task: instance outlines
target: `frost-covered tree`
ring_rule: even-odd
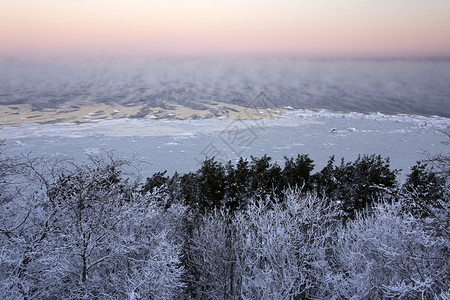
[[[442,208],[442,201],[449,201],[450,197],[450,155],[441,153],[434,155],[427,154],[428,158],[418,162],[415,166],[411,167],[411,171],[408,175],[406,181],[401,188],[400,192],[401,196],[404,200],[405,209],[420,217],[430,217],[433,213],[433,208]],[[442,142],[450,146],[450,128],[440,131],[447,137],[447,141]]]
[[[87,163],[76,164],[66,158],[46,159],[24,155],[12,158],[0,158],[0,299],[167,299],[176,298],[199,299],[414,299],[447,299],[449,294],[449,241],[450,211],[447,187],[441,183],[442,176],[429,173],[425,167],[416,167],[408,178],[409,190],[405,187],[387,198],[384,192],[394,187],[396,172],[389,169],[388,161],[378,156],[364,156],[353,162],[335,166],[332,158],[322,172],[310,177],[312,162],[305,156],[287,160],[284,171],[267,156],[249,161],[242,159],[235,166],[230,163],[225,167],[211,159],[206,161],[198,172],[170,178],[163,173],[156,173],[143,185],[138,178],[126,173],[128,162],[111,156],[91,157]],[[284,186],[306,184],[306,177],[318,193],[319,197],[304,190],[289,188],[282,193]],[[425,205],[428,214],[416,214],[409,206],[419,201]],[[354,213],[353,218],[341,218],[343,213]],[[363,210],[362,203],[371,210]]]
[[[231,215],[225,210],[218,210],[202,218],[201,223],[192,236],[190,250],[189,267],[196,271],[192,275],[194,288],[191,293],[197,298],[279,299],[285,299],[297,296],[312,297],[324,296],[320,288],[321,282],[327,273],[332,255],[332,238],[338,222],[336,218],[337,210],[313,195],[302,196],[298,190],[294,191],[290,190],[285,195],[283,201],[274,201],[269,198],[250,203],[246,208]]]
[[[55,212],[49,204],[46,192],[50,179],[58,171],[60,166],[64,166],[67,160],[63,158],[50,159],[42,158],[33,158],[29,155],[1,158],[8,170],[2,177],[2,189],[0,205],[0,247],[1,251],[0,288],[0,295],[5,298],[34,298],[43,297],[47,289],[43,287],[46,281],[42,275],[42,269],[46,262],[51,261],[49,257],[47,239],[52,228],[51,221]]]
[[[358,214],[355,220],[350,221],[339,233],[336,243],[336,268],[334,276],[330,276],[329,284],[335,299],[384,299],[388,298],[399,299],[444,299],[450,287],[449,274],[450,265],[448,223],[448,210],[442,210],[438,213],[442,215],[440,219],[428,220],[419,219],[410,214],[404,214],[402,203],[388,203],[384,202],[376,205],[372,215]]]
[[[321,199],[311,195],[303,195],[297,190],[288,190],[285,194],[285,199],[281,202],[261,201],[254,203],[236,217],[236,231],[239,237],[239,244],[237,248],[237,264],[236,268],[239,272],[240,283],[239,296],[245,299],[285,299],[302,296],[308,298],[325,296],[320,289],[321,282],[327,273],[332,253],[331,243],[336,225],[337,210]]]
[[[186,254],[185,260],[186,268],[189,273],[187,279],[189,286],[189,292],[192,297],[199,299],[204,299],[233,298],[234,294],[234,277],[235,253],[237,244],[233,225],[231,222],[231,216],[226,209],[216,209],[197,220],[198,225],[193,230],[189,238],[189,250]]]
[[[153,193],[135,199],[127,217],[127,222],[121,223],[120,234],[120,241],[118,247],[123,249],[118,258],[119,264],[112,273],[115,278],[114,284],[123,283],[123,289],[130,298],[139,299],[169,299],[178,298],[183,292],[185,285],[182,281],[184,273],[180,258],[183,239],[182,217],[185,212],[185,207],[179,204],[174,204],[169,207],[162,205],[157,190]],[[142,206],[143,201],[148,204]]]
[[[417,164],[411,168],[411,173],[407,176],[407,180],[399,191],[403,200],[403,207],[408,211],[419,217],[429,217],[432,213],[432,207],[441,207],[441,201],[448,196],[445,190],[445,180],[437,175],[432,169],[428,168],[427,163],[417,162]]]
[[[89,164],[72,166],[63,170],[54,180],[44,172],[39,172],[37,166],[28,161],[22,166],[31,174],[35,172],[37,177],[45,182],[40,192],[32,192],[27,198],[18,197],[2,206],[0,229],[2,234],[0,241],[2,261],[0,276],[1,285],[0,294],[3,298],[44,299],[60,298],[71,299],[104,299],[134,297],[143,298],[170,298],[179,294],[183,287],[181,280],[183,272],[179,258],[181,241],[176,237],[184,207],[177,205],[168,208],[164,205],[165,201],[157,191],[143,195],[134,191],[136,186],[121,177],[124,161],[105,158],[93,158]],[[32,184],[32,191],[38,185]]]

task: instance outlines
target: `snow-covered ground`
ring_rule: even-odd
[[[438,130],[450,127],[450,119],[442,117],[429,117],[410,115],[395,115],[351,113],[341,113],[326,111],[291,110],[279,118],[259,120],[242,120],[216,119],[183,121],[179,120],[128,119],[106,120],[97,120],[84,124],[57,124],[39,125],[31,124],[18,127],[0,127],[0,139],[7,139],[3,152],[8,155],[32,152],[33,155],[52,155],[57,153],[80,159],[89,154],[99,153],[103,150],[112,150],[118,156],[145,160],[148,164],[142,164],[143,175],[148,176],[157,171],[167,170],[171,173],[177,171],[182,173],[197,169],[204,158],[213,156],[222,161],[234,160],[241,156],[246,157],[268,155],[283,165],[283,156],[291,157],[299,154],[309,154],[314,161],[317,171],[324,167],[330,156],[334,154],[338,162],[342,156],[347,160],[354,160],[358,154],[378,154],[391,158],[391,167],[403,170],[400,181],[411,166],[418,160],[426,158],[426,153],[433,154],[441,153],[448,154],[449,146],[442,143],[446,137]]]

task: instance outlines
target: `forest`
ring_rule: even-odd
[[[285,158],[284,165],[273,162],[269,156],[244,158],[224,164],[212,158],[206,158],[197,171],[169,176],[164,170],[146,178],[140,177],[136,162],[118,157],[109,151],[80,163],[64,156],[34,156],[30,153],[7,157],[0,154],[0,298],[5,299],[379,299],[450,299],[449,201],[450,157],[446,155],[428,157],[410,168],[405,180],[398,181],[399,170],[391,169],[389,159],[376,155],[362,155],[353,161],[330,159],[323,169],[316,172],[313,160],[306,154]]]

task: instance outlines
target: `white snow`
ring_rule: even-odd
[[[450,126],[450,119],[436,116],[429,117],[414,115],[387,115],[379,113],[342,113],[327,111],[292,110],[275,119],[238,121],[227,119],[183,120],[127,119],[97,120],[89,123],[77,124],[49,124],[43,125],[29,124],[14,128],[6,127],[0,128],[0,139],[6,139],[5,153],[16,154],[19,146],[22,152],[32,151],[36,154],[51,154],[58,152],[72,157],[100,145],[103,150],[115,150],[117,155],[130,157],[136,153],[145,156],[146,160],[152,163],[153,171],[165,170],[182,172],[198,168],[197,163],[207,157],[222,157],[223,162],[241,157],[269,155],[276,161],[283,161],[284,156],[295,156],[299,153],[310,155],[318,169],[324,167],[329,157],[334,154],[339,159],[354,160],[358,154],[377,154],[390,157],[392,166],[407,171],[416,161],[425,158],[426,151],[432,154],[448,153],[448,146],[441,143],[446,138],[438,131]],[[231,130],[239,128],[240,132]]]

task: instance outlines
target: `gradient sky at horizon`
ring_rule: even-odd
[[[47,55],[71,53],[183,54],[282,54],[314,56],[450,56],[450,1],[446,0],[292,0],[230,0],[226,1],[208,0],[60,0],[0,0],[0,55]]]

